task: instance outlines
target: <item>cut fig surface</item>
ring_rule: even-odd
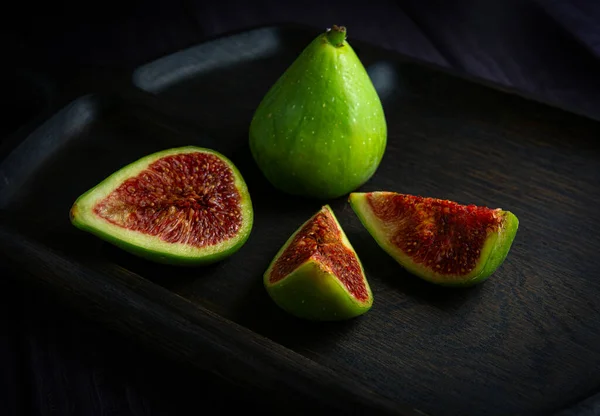
[[[424,279],[437,284],[463,286],[473,285],[487,279],[504,261],[510,249],[518,228],[518,218],[509,211],[472,205],[462,205],[453,201],[389,192],[350,193],[350,204],[364,225],[380,246],[408,271]]]
[[[351,318],[365,313],[372,305],[372,294],[361,263],[330,207],[326,205],[297,229],[275,256],[264,276],[264,283],[271,297],[281,308],[298,317],[314,320],[338,320]]]
[[[181,148],[171,149],[146,156],[119,170],[78,198],[71,210],[71,219],[74,225],[132,253],[157,262],[175,264],[206,264],[222,259],[232,254],[244,244],[252,228],[253,218],[252,204],[245,182],[236,167],[226,157],[209,149],[190,146]]]

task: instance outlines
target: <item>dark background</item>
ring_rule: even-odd
[[[600,2],[593,0],[564,1],[552,0],[459,1],[425,0],[342,2],[296,2],[283,5],[282,1],[162,1],[145,1],[58,3],[44,4],[20,3],[14,11],[4,10],[0,41],[4,107],[0,121],[0,140],[27,130],[29,123],[37,121],[76,96],[102,88],[113,79],[146,62],[216,36],[261,25],[291,22],[305,24],[323,29],[339,23],[348,27],[350,43],[354,37],[444,67],[501,84],[600,120]],[[246,408],[268,406],[243,396],[239,391],[151,353],[144,348],[76,314],[39,291],[3,278],[0,282],[0,414],[85,415],[166,415],[189,414],[188,407],[198,412],[210,408],[223,411],[231,408],[236,401],[246,400]],[[593,397],[587,403],[570,410],[570,414],[600,414]]]

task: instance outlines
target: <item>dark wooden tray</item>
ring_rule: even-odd
[[[117,93],[94,94],[77,99],[39,127],[6,155],[0,165],[0,250],[5,261],[19,273],[16,277],[44,285],[49,291],[93,317],[172,356],[209,371],[299,411],[325,407],[341,414],[356,412],[414,414],[413,408],[428,414],[548,414],[570,406],[595,393],[600,385],[600,278],[600,223],[596,217],[600,200],[600,123],[589,119],[425,65],[351,39],[380,93],[388,119],[389,145],[378,173],[361,190],[392,190],[510,209],[520,218],[520,230],[506,262],[487,282],[474,288],[454,290],[436,287],[407,274],[377,246],[350,209],[345,197],[329,201],[364,264],[376,300],[371,312],[355,320],[332,324],[314,324],[292,318],[273,305],[262,285],[262,274],[275,253],[295,229],[321,206],[321,202],[286,196],[274,190],[261,175],[248,153],[247,134],[250,119],[263,94],[319,30],[274,27],[259,29],[218,39],[158,60],[134,71],[133,84]],[[182,269],[146,263],[73,228],[67,215],[74,198],[123,165],[153,151],[187,144],[212,147],[232,158],[246,179],[255,205],[255,225],[248,243],[230,259],[205,268]]]

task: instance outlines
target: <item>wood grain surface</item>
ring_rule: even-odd
[[[8,222],[33,239],[13,241],[8,227],[1,235],[2,246],[18,264],[49,283],[97,300],[96,317],[137,314],[114,324],[132,335],[153,327],[144,339],[166,344],[174,353],[201,366],[222,365],[227,375],[242,364],[241,380],[256,376],[258,389],[265,391],[286,373],[304,395],[329,404],[331,399],[306,390],[311,381],[320,387],[334,382],[333,390],[343,398],[356,391],[358,404],[393,401],[433,414],[546,414],[589,396],[600,387],[600,319],[596,299],[600,290],[597,278],[600,223],[595,216],[600,198],[599,123],[439,72],[362,43],[353,43],[381,95],[388,122],[389,146],[377,175],[361,190],[391,190],[509,209],[519,217],[521,226],[505,264],[484,284],[464,291],[438,288],[410,276],[381,251],[353,214],[345,198],[329,201],[363,263],[375,296],[374,308],[362,318],[339,324],[317,325],[295,320],[278,309],[267,297],[260,276],[282,243],[322,203],[282,195],[269,186],[251,160],[247,145],[247,126],[260,98],[315,33],[308,31],[274,29],[242,35],[175,55],[136,71],[134,81],[149,94],[130,91],[126,98],[90,96],[77,102],[31,137],[0,165],[0,172],[7,185],[0,201]],[[212,147],[232,158],[246,179],[256,208],[255,227],[246,245],[231,259],[203,269],[185,270],[147,264],[72,228],[66,214],[71,203],[82,192],[125,163],[152,151],[189,143]],[[209,349],[223,341],[220,336],[236,344],[233,364],[201,357],[189,349],[196,346]],[[181,317],[200,314],[192,304],[210,311],[199,327],[183,336]],[[177,64],[189,68],[178,77],[164,78]],[[260,53],[240,54],[258,43],[264,43]],[[161,286],[192,302],[176,301]],[[39,258],[23,258],[18,252],[38,253]],[[254,354],[274,360],[254,362]],[[204,338],[207,324],[215,338]],[[64,280],[80,273],[81,281]],[[271,356],[263,350],[273,344]],[[43,214],[37,207],[46,202]]]

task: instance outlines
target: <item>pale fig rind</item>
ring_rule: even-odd
[[[488,235],[480,251],[479,259],[474,270],[462,276],[447,277],[442,273],[437,273],[426,267],[413,261],[389,240],[385,224],[374,215],[367,200],[368,193],[354,192],[349,195],[349,202],[351,206],[363,225],[381,248],[411,274],[429,282],[442,286],[465,287],[472,286],[487,280],[504,262],[509,252],[517,232],[519,224],[518,218],[511,211],[501,211],[504,218],[501,229]]]
[[[289,238],[273,259],[263,277],[264,285],[270,297],[283,310],[299,318],[315,321],[339,321],[354,318],[364,314],[371,309],[373,302],[373,295],[365,275],[363,266],[330,207],[326,204],[322,209],[329,211],[341,233],[341,243],[355,255],[360,267],[361,274],[368,296],[366,300],[362,302],[355,298],[344,286],[336,276],[312,258],[308,259],[285,277],[274,283],[270,282],[271,271],[277,260],[307,223],[311,221],[318,213],[314,215],[300,226]]]
[[[192,146],[186,146],[157,152],[143,157],[118,170],[77,198],[70,210],[70,220],[74,226],[132,254],[157,263],[181,266],[194,266],[207,265],[227,258],[236,252],[245,244],[252,230],[254,215],[252,203],[247,186],[241,174],[235,165],[225,156],[215,150]],[[108,195],[127,179],[136,176],[154,162],[169,155],[199,152],[215,155],[225,163],[232,172],[235,180],[235,185],[240,195],[240,204],[242,216],[242,224],[240,230],[231,238],[214,245],[203,247],[197,247],[179,243],[172,243],[161,240],[158,236],[153,236],[137,231],[126,229],[112,223],[97,215],[93,211],[95,204]]]
[[[387,140],[387,126],[381,101],[366,70],[352,48],[337,27],[316,37],[268,91],[260,103],[251,122],[249,132],[249,142],[252,155],[263,174],[275,188],[291,194],[320,199],[335,198],[346,194],[368,181],[376,171],[383,157]]]

